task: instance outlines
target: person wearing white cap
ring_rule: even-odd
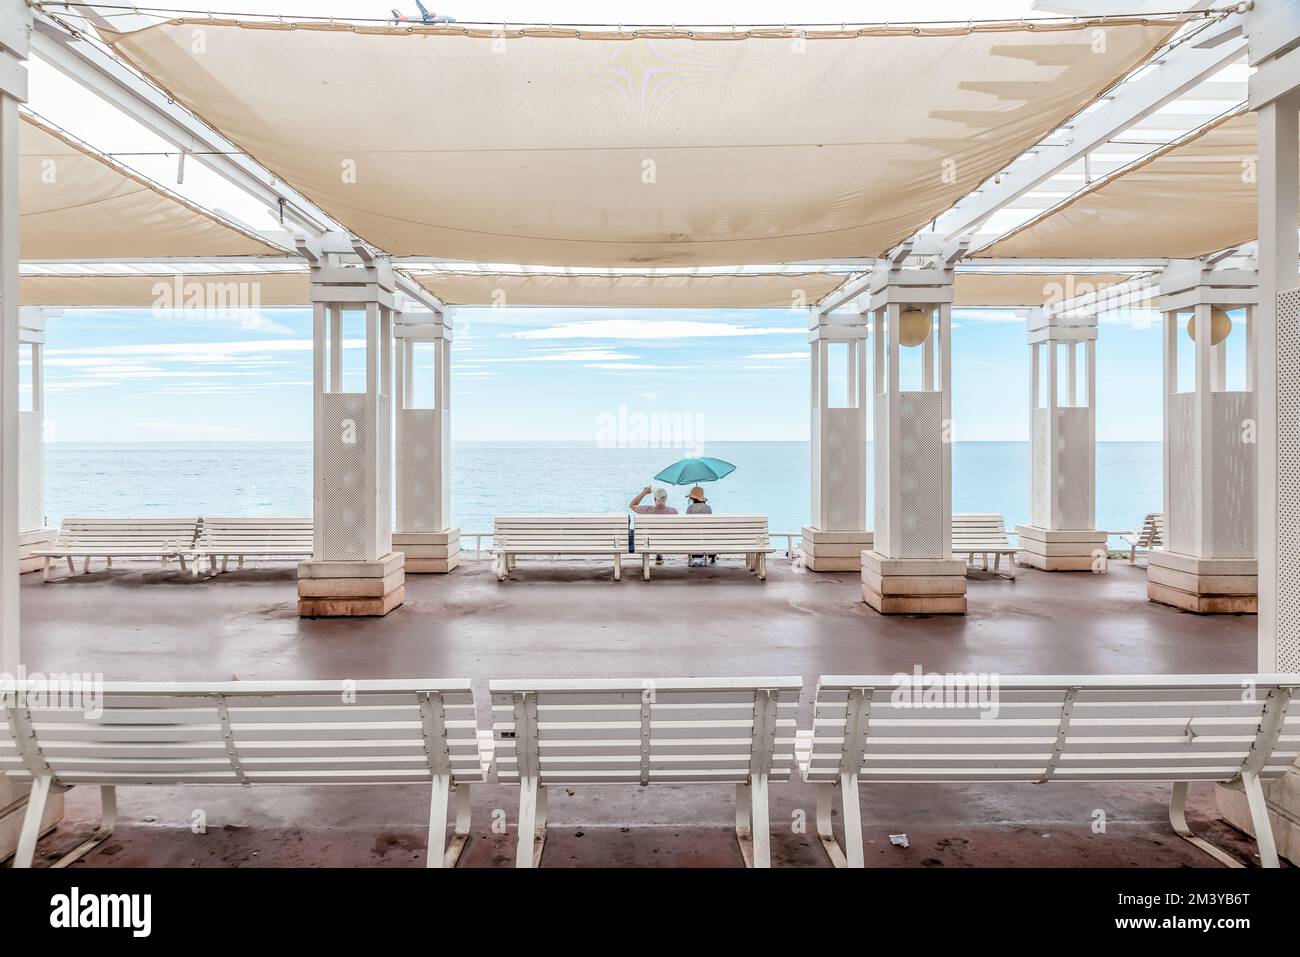
[[[629,508],[632,512],[640,514],[678,514],[677,509],[667,505],[667,490],[661,487],[653,490],[654,505],[644,505],[640,504],[645,497],[651,494],[652,490],[650,486],[645,486],[643,490],[634,497],[629,504]],[[655,556],[656,564],[663,564],[663,557],[660,553]]]

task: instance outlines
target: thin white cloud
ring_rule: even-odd
[[[783,353],[765,353],[749,354],[741,357],[748,360],[805,360],[809,359],[809,352],[785,352]]]
[[[190,361],[195,361],[192,357],[201,355],[214,356],[255,354],[262,353],[311,351],[313,347],[312,339],[249,340],[225,342],[126,344],[47,349],[47,356],[53,357],[58,356],[91,355],[96,356],[132,356],[156,358],[185,357]],[[344,339],[344,349],[365,348],[365,339]]]
[[[584,368],[607,370],[681,370],[693,368],[687,365],[667,365],[609,362],[605,363],[585,363]]]
[[[806,334],[806,329],[774,327],[746,327],[717,322],[674,320],[607,319],[566,323],[548,327],[503,334],[506,338],[537,340],[561,339],[673,340],[677,339]]]
[[[600,349],[580,349],[560,352],[546,352],[527,356],[479,357],[462,360],[462,365],[476,365],[490,363],[517,362],[591,362],[595,361],[610,362],[639,359],[639,356]]]

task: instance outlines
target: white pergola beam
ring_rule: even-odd
[[[1240,58],[1246,50],[1239,17],[1230,16],[1207,27],[1192,40],[1173,47],[1140,76],[1122,84],[1096,108],[1075,118],[1060,146],[1039,146],[941,216],[937,233],[946,240],[971,231],[1010,202],[1039,185],[1196,86],[1201,81]],[[1193,4],[1193,9],[1209,6],[1208,2]]]

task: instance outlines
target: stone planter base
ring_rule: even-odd
[[[448,573],[460,565],[459,528],[449,528],[441,532],[405,532],[392,534],[393,550],[405,554],[405,572],[413,574],[437,574]]]
[[[1292,766],[1282,778],[1261,782],[1272,829],[1279,855],[1300,867],[1300,767]],[[1244,791],[1229,785],[1216,785],[1216,803],[1221,817],[1238,830],[1254,836],[1254,831]]]
[[[1017,557],[1020,563],[1045,571],[1082,571],[1105,573],[1107,566],[1106,550],[1107,537],[1104,531],[1088,530],[1049,530],[1038,526],[1017,526],[1020,550]]]
[[[1258,589],[1257,564],[1254,559],[1205,559],[1154,549],[1148,553],[1148,596],[1151,601],[1202,614],[1258,613]]]
[[[19,533],[19,563],[20,575],[41,570],[44,563],[44,558],[31,555],[31,552],[47,548],[51,546],[57,536],[57,529],[42,529]]]
[[[809,571],[824,572],[858,572],[861,568],[861,555],[863,551],[872,547],[874,543],[874,534],[870,531],[825,531],[806,525],[801,531],[801,549],[805,558],[805,566]]]
[[[863,601],[881,614],[966,614],[966,563],[960,559],[891,559],[870,550],[861,552]]]
[[[300,617],[376,617],[385,615],[404,602],[404,555],[399,552],[392,552],[377,561],[306,561],[299,564],[298,613]]]

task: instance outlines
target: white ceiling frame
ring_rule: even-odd
[[[174,101],[165,92],[95,44],[80,38],[70,27],[38,10],[34,10],[31,51],[57,70],[211,170],[221,178],[244,191],[307,235],[317,239],[327,232],[348,232],[340,224],[214,129]],[[398,290],[432,311],[443,313],[446,305],[407,276],[396,273]]]
[[[1195,37],[1172,47],[1137,71],[1138,75],[1114,88],[1096,108],[1075,118],[1064,130],[1067,137],[1047,143],[1060,130],[1054,132],[940,216],[941,228],[921,231],[906,242],[927,247],[941,246],[957,237],[971,234],[981,223],[1125,131],[1132,128],[1216,72],[1238,60],[1247,50],[1240,16],[1230,15],[1200,30]],[[869,271],[856,275],[817,304],[817,313],[826,314],[865,293],[870,281]],[[1201,9],[1210,6],[1211,0],[1199,0],[1188,9]]]

